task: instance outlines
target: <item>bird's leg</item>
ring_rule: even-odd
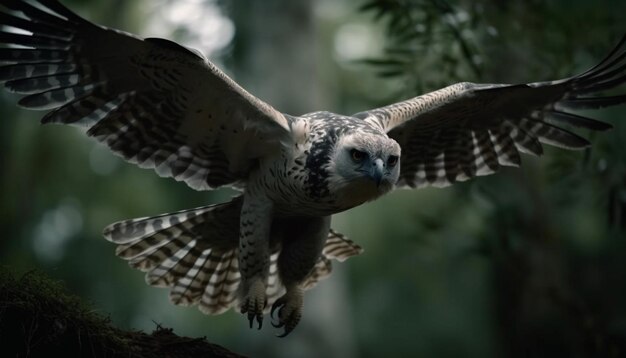
[[[299,322],[302,315],[303,303],[303,284],[319,258],[330,228],[330,217],[310,217],[308,218],[296,218],[290,219],[287,225],[290,229],[285,234],[280,255],[278,259],[278,271],[282,282],[286,289],[286,293],[273,304],[271,312],[273,318],[277,309],[277,323],[271,322],[276,327],[284,327],[284,333],[279,337],[284,337],[292,331]]]
[[[251,329],[255,318],[258,323],[258,328],[262,328],[263,312],[267,304],[266,289],[266,281],[268,276],[270,259],[269,250],[269,236],[272,219],[272,203],[264,196],[259,196],[246,192],[240,218],[239,261],[239,266],[242,279],[241,291],[243,296],[241,313],[247,313]]]
[[[301,319],[303,306],[303,290],[299,285],[295,284],[286,287],[287,290],[285,294],[275,301],[271,309],[271,318],[274,319],[275,311],[278,310],[277,317],[278,322],[276,323],[272,322],[272,325],[277,328],[284,327],[284,332],[277,337],[285,337],[295,328]]]

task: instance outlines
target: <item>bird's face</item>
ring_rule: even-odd
[[[363,133],[347,134],[339,140],[335,149],[333,164],[330,169],[330,180],[331,188],[350,202],[354,201],[359,204],[376,198],[392,190],[399,177],[400,169],[400,147],[397,142],[383,134]]]

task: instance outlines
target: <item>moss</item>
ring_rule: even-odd
[[[65,357],[80,356],[109,357],[242,357],[217,345],[209,343],[203,338],[178,337],[171,329],[159,327],[151,334],[138,331],[125,331],[112,326],[110,320],[98,314],[78,297],[68,293],[61,283],[52,280],[43,273],[36,271],[29,272],[18,279],[6,268],[0,266],[0,356],[61,356]]]

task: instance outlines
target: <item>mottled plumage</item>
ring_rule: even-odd
[[[25,95],[18,103],[25,108],[48,111],[41,122],[80,125],[92,136],[128,161],[203,191],[231,185],[242,193],[228,202],[152,217],[118,222],[104,229],[104,237],[117,245],[116,254],[144,272],[149,285],[170,288],[171,302],[181,305],[197,305],[206,314],[218,314],[236,306],[260,327],[269,308],[286,335],[293,330],[301,318],[304,292],[332,272],[331,259],[342,261],[363,251],[359,246],[330,228],[332,215],[380,197],[398,187],[442,186],[495,172],[502,166],[520,166],[522,152],[541,156],[543,143],[567,149],[585,148],[589,142],[560,126],[566,125],[594,130],[608,130],[610,125],[571,113],[570,109],[594,109],[626,102],[626,95],[598,97],[596,93],[618,87],[626,81],[625,39],[598,65],[583,74],[563,80],[517,85],[460,83],[406,101],[349,116],[322,111],[293,117],[282,113],[248,93],[196,51],[163,39],[142,39],[126,33],[92,24],[53,0],[37,0],[38,6],[24,0],[5,0],[1,4],[0,24],[22,32],[0,32],[0,78],[7,90]]]

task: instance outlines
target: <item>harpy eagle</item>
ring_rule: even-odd
[[[598,96],[602,92],[626,83],[626,38],[598,65],[579,75],[561,80],[516,85],[460,83],[405,101],[348,116],[325,111],[295,116],[284,114],[247,92],[198,52],[164,39],[143,38],[90,23],[54,0],[37,0],[38,5],[22,0],[3,0],[0,25],[24,31],[0,33],[0,79],[8,91],[26,95],[18,102],[23,108],[48,111],[41,121],[88,127],[87,133],[130,162],[185,183],[197,190],[210,190],[226,186],[237,188],[241,194],[229,202],[112,224],[104,230],[104,237],[117,245],[116,254],[146,274],[148,284],[170,288],[171,302],[181,305],[197,305],[204,314],[219,314],[234,306],[246,313],[251,327],[256,319],[260,329],[266,310],[277,311],[275,326],[290,334],[301,318],[304,292],[331,273],[331,259],[344,260],[363,251],[360,247],[330,228],[331,216],[375,199],[397,188],[441,187],[498,171],[501,166],[520,166],[520,153],[542,155],[542,143],[572,150],[588,147],[589,142],[561,126],[608,130],[611,125],[571,113],[570,109],[593,109],[625,103],[626,95]]]

